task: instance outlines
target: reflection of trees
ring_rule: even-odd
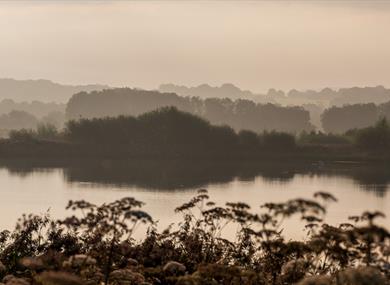
[[[388,164],[376,163],[358,163],[354,164],[337,164],[331,165],[322,170],[317,172],[319,174],[324,175],[346,177],[352,179],[356,185],[365,191],[373,192],[377,195],[381,196],[385,195],[389,188],[390,182],[390,169]]]
[[[240,181],[253,181],[257,177],[262,177],[265,181],[289,183],[297,173],[312,176],[314,175],[334,177],[346,177],[351,179],[363,190],[372,192],[381,196],[385,195],[390,184],[390,168],[385,165],[360,164],[356,165],[332,164],[320,168],[310,163],[288,162],[281,163],[273,162],[251,163],[219,161],[181,161],[177,160],[159,161],[153,160],[127,161],[79,160],[63,161],[47,161],[12,160],[0,162],[0,167],[6,168],[10,174],[24,177],[34,172],[45,172],[52,171],[56,168],[64,168],[64,178],[69,182],[85,182],[106,185],[141,187],[147,189],[166,190],[204,187],[209,184],[222,183],[227,183],[236,179]]]
[[[193,163],[161,162],[156,162],[138,161],[140,162],[114,164],[106,163],[91,165],[85,165],[77,167],[69,167],[65,169],[65,176],[68,182],[87,182],[103,184],[109,184],[127,186],[133,186],[152,189],[176,189],[198,187],[211,183],[226,183],[232,180],[235,173],[235,169],[231,167],[215,168],[208,164],[201,165],[197,165]]]
[[[22,178],[24,178],[34,174],[35,173],[51,173],[55,171],[56,169],[60,168],[58,165],[50,163],[50,164],[45,163],[39,164],[41,163],[32,162],[28,160],[20,160],[16,159],[18,160],[4,161],[0,161],[0,169],[5,169],[11,177],[12,176],[16,176]]]
[[[145,160],[139,161],[109,161],[97,160],[89,161],[85,160],[81,161],[61,161],[2,161],[1,166],[7,168],[11,175],[25,176],[37,171],[43,171],[60,167],[64,169],[64,177],[69,182],[85,182],[110,185],[125,186],[133,186],[152,189],[180,189],[202,187],[208,184],[219,183],[227,183],[235,179],[243,181],[252,181],[258,176],[262,176],[269,180],[287,181],[293,178],[293,172],[289,172],[286,167],[277,166],[272,163],[261,164],[253,163],[243,163],[220,161],[221,162],[203,161],[149,161]]]
[[[128,185],[152,189],[180,189],[202,187],[208,184],[221,183],[227,183],[235,179],[242,181],[252,181],[258,176],[264,176],[271,180],[286,180],[285,172],[275,171],[267,166],[250,164],[218,162],[196,162],[162,161],[158,162],[142,161],[141,162],[120,164],[96,164],[91,167],[70,167],[66,169],[65,174],[67,180],[71,182],[88,182],[105,184]],[[293,178],[292,174],[288,179]]]
[[[372,167],[366,167],[363,169],[357,169],[353,172],[352,176],[355,182],[356,183],[361,186],[364,190],[373,192],[380,196],[384,196],[388,189],[390,184],[390,170],[387,166],[380,167],[376,167],[370,166]]]

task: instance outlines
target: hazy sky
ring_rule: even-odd
[[[390,87],[390,1],[321,1],[260,1],[256,2],[230,1],[105,1],[0,1],[0,77],[11,77],[19,79],[45,78],[64,83],[82,84],[87,83],[102,83],[117,86],[127,86],[147,88],[157,88],[159,84],[171,82],[190,86],[205,83],[215,85],[230,82],[247,89],[262,91],[272,87],[284,89],[296,88],[301,89],[331,87],[384,85]]]

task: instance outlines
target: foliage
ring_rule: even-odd
[[[47,124],[38,124],[37,128],[35,130],[31,129],[29,129],[11,130],[9,133],[9,137],[10,141],[15,142],[30,142],[40,140],[57,140],[61,138],[62,134],[58,132],[57,128],[53,125]]]
[[[51,125],[55,127],[57,129],[61,129],[64,127],[65,121],[65,114],[62,112],[57,111],[53,111],[51,112],[50,112],[41,118],[41,124]]]
[[[56,139],[59,135],[57,128],[55,126],[48,123],[46,124],[42,124],[42,123],[37,126],[36,135],[36,137],[42,139]]]
[[[334,106],[330,108],[325,110],[321,116],[322,126],[326,132],[340,133],[344,133],[350,129],[359,128],[364,128],[374,124],[378,118],[378,109],[376,105],[372,103],[368,104],[347,105],[340,107],[336,107]]]
[[[311,130],[313,127],[310,122],[310,113],[301,107],[285,107],[274,104],[258,104],[252,101],[239,99],[233,101],[228,98],[213,98],[201,99],[198,97],[183,97],[179,96],[174,93],[162,93],[155,91],[150,91],[126,88],[117,88],[90,93],[82,92],[74,95],[69,101],[66,108],[66,115],[69,120],[115,117],[120,115],[131,116],[136,116],[164,107],[172,106],[182,111],[191,113],[207,120],[216,125],[228,125],[238,131],[244,129],[248,129],[255,132],[271,131],[298,132],[304,130]]]
[[[31,129],[35,128],[38,123],[38,119],[34,116],[31,114],[24,111],[17,111],[13,110],[7,114],[4,114],[0,115],[0,128],[3,129],[12,129],[16,130],[25,128],[26,129]]]
[[[19,130],[11,130],[9,133],[9,137],[11,141],[20,142],[26,142],[34,140],[35,134],[33,130],[23,129]]]
[[[308,145],[312,144],[335,145],[349,144],[351,143],[351,139],[345,134],[341,135],[339,134],[325,133],[319,131],[317,132],[311,131],[313,132],[307,133],[309,132],[302,132],[297,139],[299,144]]]
[[[345,105],[338,107],[334,106],[329,108],[325,110],[321,116],[322,126],[326,132],[343,133],[351,129],[357,129],[366,128],[375,124],[379,120],[383,118],[390,119],[390,102],[377,105],[371,103],[363,104]]]
[[[39,124],[35,131],[24,129],[10,131],[10,142],[22,143],[12,148],[13,144],[3,143],[1,152],[6,154],[15,153],[51,155],[68,151],[68,155],[89,156],[147,157],[162,158],[208,158],[221,157],[225,159],[236,158],[257,158],[267,155],[289,154],[300,155],[305,154],[315,158],[323,154],[325,150],[329,150],[334,157],[346,155],[355,155],[358,159],[362,149],[375,153],[390,150],[390,129],[385,118],[377,122],[375,126],[361,129],[353,129],[341,134],[337,134],[317,132],[304,132],[296,136],[289,133],[274,131],[266,131],[258,133],[248,130],[242,130],[237,133],[232,127],[213,125],[204,119],[190,113],[180,111],[174,107],[165,107],[136,117],[126,116],[73,120],[67,123],[65,129],[59,131],[53,124]],[[37,142],[31,151],[26,149],[23,143],[33,141]]]
[[[79,213],[55,222],[47,216],[23,216],[14,232],[4,231],[0,233],[0,274],[5,284],[208,284],[262,284],[267,285],[298,284],[305,285],[309,284],[358,285],[369,284],[388,285],[390,276],[389,260],[390,256],[390,235],[388,231],[374,222],[384,214],[377,212],[366,212],[359,216],[351,216],[351,222],[334,227],[323,222],[328,204],[338,200],[329,193],[316,192],[313,199],[293,199],[283,203],[267,203],[261,206],[261,211],[252,211],[248,204],[236,202],[219,206],[210,200],[207,191],[202,189],[189,201],[175,210],[183,216],[182,222],[159,233],[152,219],[142,208],[143,203],[133,198],[126,198],[99,206],[83,201],[69,201],[68,208]],[[305,241],[286,240],[282,233],[284,220],[295,216],[306,223],[307,237]],[[138,242],[131,238],[135,230],[141,223],[149,227],[145,238]],[[235,239],[226,239],[223,232],[228,227],[238,228]]]
[[[373,150],[390,150],[390,128],[386,119],[381,119],[383,120],[378,121],[375,126],[366,128],[365,129],[357,130],[355,134],[356,138],[356,142],[358,146],[366,149]]]
[[[109,144],[118,145],[123,144],[130,148],[141,151],[146,150],[150,153],[157,152],[174,153],[218,153],[229,154],[240,152],[257,151],[263,147],[270,148],[279,148],[283,147],[289,149],[293,148],[295,144],[294,136],[288,134],[276,132],[266,132],[262,135],[258,135],[250,131],[242,131],[238,134],[231,128],[227,126],[216,126],[212,125],[207,121],[189,113],[182,112],[173,107],[167,107],[146,113],[137,117],[126,116],[121,116],[114,118],[84,119],[68,122],[66,129],[66,137],[73,141],[95,144]]]
[[[295,141],[295,137],[293,135],[286,133],[278,132],[275,131],[271,132],[264,132],[263,136],[262,137],[263,144],[266,148],[275,149],[285,149],[283,150],[293,149],[296,145]]]

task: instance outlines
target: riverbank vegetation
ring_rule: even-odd
[[[126,88],[117,88],[106,90],[97,90],[89,93],[85,92],[74,94],[67,104],[47,103],[37,101],[27,102],[16,102],[10,99],[5,99],[0,102],[0,131],[4,133],[2,137],[7,137],[10,130],[25,128],[34,128],[39,124],[52,124],[61,130],[67,120],[89,119],[122,116],[138,116],[162,107],[173,106],[180,110],[200,117],[216,125],[230,125],[235,131],[248,130],[258,133],[265,131],[273,131],[295,133],[317,131],[341,135],[351,129],[362,128],[373,126],[380,118],[390,118],[389,90],[379,86],[374,88],[359,88],[341,89],[337,91],[327,88],[319,92],[312,91],[300,92],[296,90],[292,90],[286,94],[281,90],[270,89],[267,95],[256,95],[248,91],[243,91],[230,84],[224,84],[220,88],[203,85],[198,88],[186,88],[182,86],[164,85],[160,92]]]
[[[330,194],[322,192],[315,193],[313,199],[295,199],[282,203],[267,203],[261,206],[260,210],[252,209],[245,203],[227,203],[224,207],[211,201],[206,190],[199,190],[197,195],[188,202],[176,208],[176,213],[183,216],[179,225],[172,225],[160,233],[152,216],[142,210],[143,203],[133,198],[126,198],[98,206],[85,201],[70,201],[67,208],[76,213],[64,219],[55,221],[48,216],[24,215],[13,232],[5,231],[0,232],[0,277],[5,284],[14,285],[43,284],[75,284],[176,284],[180,285],[195,284],[249,284],[280,285],[285,284],[352,285],[389,285],[390,275],[390,233],[375,222],[384,216],[379,212],[366,212],[359,216],[351,216],[347,222],[332,226],[324,223],[327,206],[338,200]],[[284,220],[297,218],[304,222],[307,235],[304,241],[297,241],[286,238],[283,233]],[[143,239],[136,241],[133,237],[137,228],[146,226],[148,230]],[[226,227],[237,229],[233,237],[226,238]]]
[[[27,130],[11,131],[10,138],[0,141],[0,157],[25,156],[33,156],[52,157],[71,156],[86,157],[91,156],[154,158],[205,158],[244,159],[278,158],[283,157],[295,159],[303,158],[314,159],[388,159],[390,152],[390,128],[385,118],[381,120],[371,127],[351,130],[343,134],[327,134],[320,132],[303,132],[298,135],[276,131],[257,133],[247,130],[237,132],[229,126],[218,126],[192,114],[180,111],[173,107],[166,107],[134,117],[130,116],[125,116],[74,120],[67,123],[66,128],[60,131],[50,124],[42,124],[35,130]]]
[[[309,131],[315,129],[310,122],[310,113],[303,108],[296,106],[283,106],[276,104],[261,104],[247,99],[211,98],[202,99],[199,97],[183,97],[173,93],[161,93],[156,91],[152,91],[124,88],[113,89],[93,92],[83,92],[73,95],[67,104],[66,111],[66,117],[71,120],[101,118],[109,116],[114,117],[122,115],[129,116],[138,116],[156,109],[171,106],[175,107],[181,111],[187,112],[200,117],[216,125],[228,125],[237,131],[244,129],[250,130],[256,132],[271,131],[273,130],[281,132],[299,132],[303,130]]]

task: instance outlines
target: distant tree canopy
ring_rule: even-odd
[[[180,86],[172,84],[164,84],[159,87],[160,92],[176,93],[181,96],[197,97],[202,98],[214,98],[247,99],[255,101],[257,103],[272,103],[284,105],[295,105],[314,104],[320,106],[342,106],[346,104],[358,104],[373,103],[378,104],[390,101],[390,89],[387,89],[382,86],[370,87],[359,87],[343,88],[336,90],[329,88],[325,88],[319,91],[313,90],[300,90],[292,89],[287,92],[270,88],[266,94],[256,94],[247,90],[242,90],[232,84],[224,84],[218,87],[205,84],[193,87]]]
[[[5,99],[0,102],[0,114],[4,114],[8,113],[12,111],[24,111],[29,113],[39,118],[45,116],[51,112],[59,112],[64,113],[66,105],[59,103],[46,103],[38,101],[24,102],[16,102],[10,99]]]
[[[22,111],[11,111],[10,113],[6,114],[0,115],[0,129],[31,129],[36,128],[36,127],[38,123],[38,119],[34,116],[26,112]]]
[[[385,117],[371,127],[350,130],[342,134],[337,134],[317,132],[303,132],[297,137],[290,133],[273,131],[265,131],[258,133],[248,130],[243,130],[236,132],[232,127],[213,125],[206,120],[188,112],[183,112],[174,107],[165,107],[137,116],[125,116],[72,120],[67,122],[66,127],[58,132],[54,125],[39,123],[36,130],[28,129],[14,130],[9,133],[9,141],[3,139],[3,153],[9,153],[31,155],[71,155],[91,157],[105,156],[127,158],[131,157],[154,158],[238,158],[242,159],[272,156],[277,157],[281,154],[294,155],[298,154],[309,157],[334,155],[364,157],[370,153],[379,154],[381,158],[390,154],[390,128]],[[28,149],[33,145],[35,147],[31,153]],[[29,144],[27,151],[24,143]]]
[[[163,152],[184,153],[228,153],[232,153],[243,150],[247,151],[248,146],[251,151],[262,148],[279,148],[290,149],[295,147],[294,136],[275,132],[267,133],[260,135],[250,131],[242,131],[238,134],[231,128],[227,126],[214,126],[207,121],[192,114],[180,111],[173,107],[166,107],[161,109],[143,114],[137,117],[127,116],[75,120],[68,122],[65,131],[65,135],[70,141],[95,145],[107,145],[111,147],[124,146],[138,153],[159,153]]]
[[[51,112],[41,118],[41,123],[47,125],[51,125],[58,129],[64,128],[63,127],[65,123],[65,114],[61,112],[56,111],[52,111],[54,112]]]
[[[360,128],[364,128],[373,125],[377,121],[378,117],[378,112],[377,108],[375,104],[371,103],[372,104],[364,104],[348,105],[341,107],[333,107],[324,111],[321,117],[323,127],[326,132],[343,133],[350,129]]]
[[[356,138],[356,143],[359,147],[370,150],[390,150],[390,127],[386,119],[384,118],[377,122],[375,126],[353,131]]]
[[[182,111],[188,112],[199,116],[208,120],[213,124],[224,125],[228,125],[232,127],[236,130],[248,129],[257,132],[268,130],[291,132],[298,132],[304,130],[311,130],[313,127],[310,122],[310,116],[309,112],[300,107],[286,107],[270,104],[257,104],[249,100],[236,100],[215,98],[201,99],[197,97],[182,97],[172,93],[162,93],[155,91],[149,91],[124,88],[92,92],[90,93],[83,92],[76,94],[69,100],[66,110],[66,115],[67,119],[84,119],[108,117],[112,117],[120,115],[127,115],[136,116],[162,107],[173,106]]]
[[[211,86],[207,84],[202,84],[198,86],[194,87],[190,87],[182,86],[171,84],[163,84],[159,86],[159,91],[165,93],[174,93],[180,95],[180,96],[197,97],[204,99],[207,98],[216,98],[243,99],[254,99],[257,95],[247,90],[242,90],[236,86],[230,83],[226,83],[218,87]]]
[[[322,125],[326,132],[339,133],[343,133],[349,130],[353,129],[357,129],[364,128],[374,125],[379,119],[384,118],[390,119],[390,102],[387,103],[376,105],[372,103],[366,104],[345,105],[341,107],[332,107],[324,111],[321,117]]]
[[[313,131],[309,133],[307,132],[302,132],[297,139],[298,139],[298,143],[304,145],[343,145],[350,144],[352,141],[350,137],[348,135],[344,134],[340,134],[324,133],[320,131],[318,132]]]

